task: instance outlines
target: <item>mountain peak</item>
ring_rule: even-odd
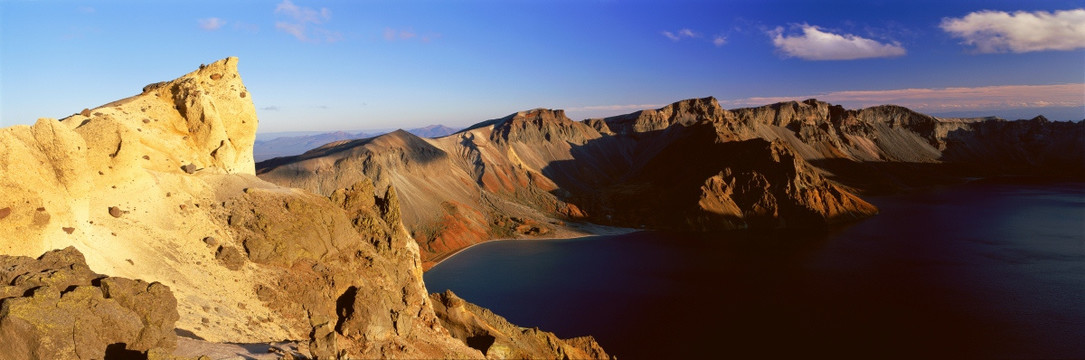
[[[610,131],[621,134],[639,133],[662,130],[674,124],[688,125],[704,119],[715,119],[727,116],[728,111],[722,108],[716,98],[710,97],[685,99],[654,110],[643,110],[629,114],[616,116],[603,119]]]
[[[82,111],[60,121],[85,136],[89,148],[105,150],[111,159],[121,159],[129,149],[135,158],[148,157],[157,160],[141,163],[143,167],[163,171],[179,171],[180,166],[191,163],[200,168],[213,168],[229,173],[254,174],[255,167],[252,152],[258,120],[252,100],[237,71],[238,57],[229,57],[200,67],[196,70],[173,80],[154,83],[143,87],[141,94]]]
[[[517,112],[496,121],[490,136],[492,141],[505,142],[519,141],[523,142],[542,141],[551,141],[552,135],[561,134],[562,140],[578,142],[598,136],[597,132],[589,126],[573,121],[566,116],[564,110],[554,109],[537,108],[532,110]]]
[[[669,107],[678,108],[721,108],[716,98],[712,96],[701,98],[693,98],[677,101],[658,110],[665,109]]]
[[[553,121],[557,122],[572,121],[565,114],[564,110],[562,109],[535,108],[535,109],[524,111],[520,111],[512,115],[507,119],[513,121]]]

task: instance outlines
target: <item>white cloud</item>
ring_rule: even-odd
[[[666,31],[662,31],[661,34],[669,39],[673,41],[679,41],[685,38],[697,38],[701,35],[688,28],[683,28],[676,32]]]
[[[274,13],[281,19],[275,22],[275,27],[280,30],[292,35],[299,40],[304,41],[321,41],[332,42],[340,40],[342,37],[338,32],[325,29],[317,25],[323,24],[331,19],[331,11],[327,8],[316,9],[297,6],[290,0],[284,0],[276,6]]]
[[[285,15],[292,18],[298,22],[303,23],[322,23],[330,19],[332,13],[326,8],[321,8],[319,11],[311,8],[296,6],[291,0],[284,0],[276,6],[275,13]]]
[[[716,47],[720,47],[726,44],[727,43],[727,39],[725,36],[721,35],[715,35],[712,41],[713,43]]]
[[[226,24],[225,20],[215,17],[200,19],[197,20],[198,26],[202,29],[210,31],[218,30],[219,29]]]
[[[815,26],[802,24],[803,35],[791,35],[785,36],[783,29],[778,27],[768,33],[773,37],[773,44],[788,57],[796,57],[807,60],[849,60],[869,58],[898,57],[905,54],[906,50],[897,43],[888,44],[850,34],[842,35],[823,31]]]
[[[1013,13],[986,10],[971,13],[961,18],[944,18],[940,25],[943,30],[955,37],[963,39],[963,44],[974,46],[977,51],[983,53],[1013,52],[1018,53],[1051,50],[1071,50],[1085,48],[1085,9],[1075,9],[1050,12],[1042,11],[1030,12],[1020,11]]]
[[[1085,106],[1085,82],[1074,84],[1030,85],[1009,85],[974,87],[920,88],[880,90],[842,91],[786,97],[754,97],[742,99],[719,101],[727,106],[758,106],[780,102],[812,98],[853,108],[866,107],[887,104],[901,105],[919,111],[987,110],[996,109]]]
[[[305,27],[303,24],[299,24],[284,22],[276,22],[275,26],[278,29],[288,33],[294,36],[299,40],[306,41],[308,40]]]

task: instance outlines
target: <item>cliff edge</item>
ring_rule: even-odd
[[[254,176],[252,149],[257,122],[252,100],[237,71],[237,59],[227,57],[174,80],[147,85],[140,94],[78,113],[62,120],[41,119],[34,125],[0,129],[0,252],[15,256],[35,256],[60,247],[85,255],[85,263],[73,261],[85,280],[40,289],[0,299],[0,332],[27,328],[12,315],[41,313],[26,306],[52,306],[57,300],[79,320],[94,307],[111,306],[116,284],[163,296],[158,305],[176,315],[153,321],[153,329],[169,329],[160,348],[169,349],[172,332],[208,341],[241,343],[300,340],[316,358],[482,358],[482,353],[450,335],[442,326],[424,286],[418,246],[401,224],[400,190],[363,179],[342,185],[323,196],[266,182]],[[31,359],[51,356],[23,346],[38,341],[58,345],[58,354],[75,354],[81,358],[101,358],[110,348],[149,354],[154,338],[133,338],[130,329],[91,338],[93,319],[73,325],[55,317],[36,318],[29,323],[47,326],[34,341],[11,337],[8,349],[25,350]],[[128,321],[140,317],[118,308],[100,321]],[[111,276],[152,281],[151,285],[102,279],[86,269]],[[3,267],[0,277],[18,276],[19,268]],[[53,330],[77,336],[74,345],[59,337]]]

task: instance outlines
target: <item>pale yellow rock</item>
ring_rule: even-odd
[[[225,199],[242,194],[243,187],[277,187],[254,177],[252,150],[257,122],[255,109],[237,71],[237,58],[226,58],[169,82],[149,85],[143,93],[60,120],[41,119],[34,125],[0,129],[0,209],[10,208],[10,214],[0,219],[0,253],[35,257],[48,250],[74,246],[84,253],[91,268],[100,273],[162,282],[172,288],[178,299],[181,319],[176,326],[212,341],[266,341],[271,339],[304,338],[309,334],[293,333],[271,322],[249,323],[248,318],[275,318],[256,296],[254,287],[270,275],[251,265],[234,272],[216,263],[215,251],[200,240],[211,235],[224,244],[240,247],[238,240],[232,239],[212,210]],[[194,163],[200,170],[188,175],[181,166]],[[109,214],[110,206],[128,212],[118,218]]]

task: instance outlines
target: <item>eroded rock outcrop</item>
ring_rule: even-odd
[[[443,293],[435,293],[430,295],[435,310],[443,325],[453,336],[485,354],[488,359],[609,359],[610,357],[598,343],[590,336],[586,336],[567,339],[561,339],[552,333],[533,328],[524,328],[512,324],[502,317],[497,315],[486,309],[461,299],[449,290]]]
[[[0,301],[0,349],[4,349],[4,357],[8,359],[99,359],[117,356],[154,353],[159,356],[168,356],[176,346],[174,325],[178,318],[175,299],[169,288],[163,284],[97,274],[88,267],[81,253],[73,247],[47,252],[36,259],[28,257],[0,255]]]
[[[1056,123],[1039,120],[1010,122],[994,119],[939,119],[892,104],[852,110],[812,99],[730,110],[723,109],[715,98],[682,100],[666,106],[608,118],[573,122],[561,110],[536,109],[486,121],[445,138],[426,140],[401,134],[323,146],[299,157],[276,159],[259,164],[259,176],[275,183],[303,188],[326,195],[363,177],[372,179],[379,186],[393,185],[402,190],[403,222],[419,243],[426,264],[464,247],[490,239],[562,234],[566,223],[584,221],[621,226],[705,231],[750,228],[821,227],[873,215],[877,210],[852,192],[878,193],[958,181],[966,176],[1051,173],[1085,176],[1085,123]],[[523,223],[541,224],[536,232]]]
[[[381,195],[388,186],[396,188],[402,221],[421,249],[427,266],[434,260],[475,243],[494,238],[568,236],[575,233],[557,224],[563,221],[554,217],[575,218],[584,216],[578,207],[560,200],[553,192],[559,189],[549,177],[541,173],[541,168],[555,159],[572,159],[570,137],[584,143],[600,135],[583,124],[573,122],[560,113],[540,109],[511,115],[495,121],[496,125],[472,129],[439,139],[424,139],[401,130],[373,138],[328,144],[295,157],[273,159],[262,163],[259,172],[261,178],[278,184],[306,189],[315,193],[335,197],[334,192],[362,181],[371,181],[369,190]],[[536,147],[547,147],[545,157],[539,157]]]
[[[607,214],[605,218],[593,219],[603,223],[633,224],[660,229],[711,231],[744,229],[819,228],[829,225],[857,220],[878,213],[875,207],[829,181],[780,140],[770,142],[760,138],[741,141],[724,141],[711,122],[702,121],[682,126],[678,135],[658,134],[669,138],[653,156],[621,180],[592,193],[577,194],[573,201],[583,203],[588,212]]]
[[[108,275],[157,281],[151,284],[92,275],[80,261],[68,266],[78,272],[35,272],[6,283],[30,288],[7,286],[5,336],[11,356],[102,358],[102,346],[143,352],[169,348],[173,331],[212,342],[265,342],[292,339],[307,343],[310,354],[318,358],[480,358],[482,354],[449,335],[435,316],[424,285],[418,247],[401,223],[401,202],[410,192],[361,177],[331,188],[325,196],[272,184],[253,176],[252,145],[257,121],[252,101],[237,72],[236,57],[209,64],[176,80],[148,85],[139,95],[84,111],[63,120],[41,119],[33,126],[17,126],[0,130],[0,252],[33,257],[51,248],[79,249],[90,268]],[[402,136],[387,147],[409,167],[439,159],[440,152],[396,152],[392,145],[423,144]],[[60,346],[56,356],[35,350],[45,346]],[[81,314],[87,306],[100,308],[101,314]],[[20,273],[2,266],[0,275]],[[156,320],[173,313],[168,323]],[[160,307],[146,307],[149,300]]]

